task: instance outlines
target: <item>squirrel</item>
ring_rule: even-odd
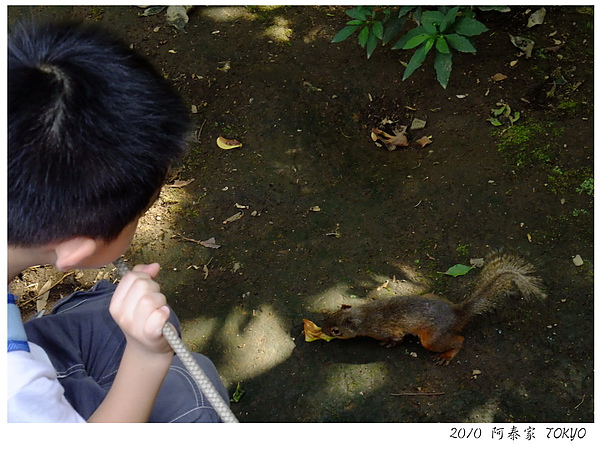
[[[454,303],[440,296],[432,294],[399,296],[354,307],[342,305],[340,310],[326,316],[322,329],[323,333],[329,336],[345,339],[361,336],[365,336],[380,340],[382,345],[389,347],[399,344],[406,334],[419,336],[422,347],[439,354],[434,356],[437,364],[446,365],[456,356],[463,346],[464,337],[460,335],[462,329],[478,315],[488,311],[507,298],[518,295],[527,300],[546,297],[539,277],[532,275],[535,270],[534,266],[519,257],[501,252],[492,252],[476,282],[476,289],[469,298],[461,303]]]

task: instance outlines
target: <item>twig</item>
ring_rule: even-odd
[[[205,123],[206,123],[206,119],[205,119],[200,127],[194,134],[194,136],[196,143],[199,143],[200,141],[200,136]]]
[[[197,244],[202,245],[202,243],[201,241],[186,237],[182,235],[177,234],[171,237],[174,238],[178,238],[187,241],[192,242]]]
[[[418,393],[410,392],[406,392],[404,393],[393,393],[389,395],[394,396],[436,396],[443,395],[446,393],[444,392],[416,392]]]
[[[32,302],[36,300],[40,297],[47,292],[48,292],[60,283],[61,283],[63,279],[75,272],[72,270],[63,275],[60,279],[53,284],[47,289],[43,291],[41,291],[35,296],[24,302],[20,304],[21,307],[27,305]]]

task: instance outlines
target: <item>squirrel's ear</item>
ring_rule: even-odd
[[[346,310],[351,308],[351,305],[343,304],[341,306],[341,310]]]

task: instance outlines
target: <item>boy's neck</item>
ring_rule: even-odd
[[[7,282],[9,283],[23,271],[32,266],[40,265],[53,264],[56,260],[56,254],[51,248],[25,247],[15,247],[9,245],[7,249],[7,260],[8,278]]]

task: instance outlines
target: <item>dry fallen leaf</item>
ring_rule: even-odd
[[[379,140],[385,145],[388,150],[392,151],[399,147],[405,147],[409,145],[408,140],[406,133],[407,126],[402,126],[398,129],[394,129],[393,134],[390,134],[377,128],[372,128],[371,133],[371,138],[375,141]]]
[[[45,309],[50,292],[52,288],[52,279],[48,279],[40,291],[37,297],[36,304],[36,311],[39,312]]]
[[[223,224],[231,223],[232,222],[238,220],[242,218],[244,214],[243,212],[239,212],[235,214],[223,221]]]
[[[422,146],[420,147],[426,147],[424,146],[428,145],[434,141],[431,140],[431,136],[424,136],[416,141],[416,142]]]
[[[192,182],[196,180],[193,178],[189,180],[176,180],[171,184],[164,185],[166,186],[164,187],[171,188],[180,188],[188,185],[192,183]]]
[[[226,149],[224,150],[242,147],[242,143],[236,140],[232,139],[227,139],[220,136],[219,136],[216,141],[218,146],[222,149]]]
[[[329,336],[322,332],[322,328],[317,326],[316,324],[311,321],[307,319],[303,319],[305,336],[305,341],[310,342],[321,339],[326,341],[330,341],[336,337]]]
[[[490,78],[495,82],[497,82],[505,80],[507,77],[507,76],[501,73],[497,73]]]
[[[217,249],[221,247],[221,244],[218,244],[215,239],[214,237],[213,237],[203,241],[197,242],[201,245],[207,248],[213,248]]]

